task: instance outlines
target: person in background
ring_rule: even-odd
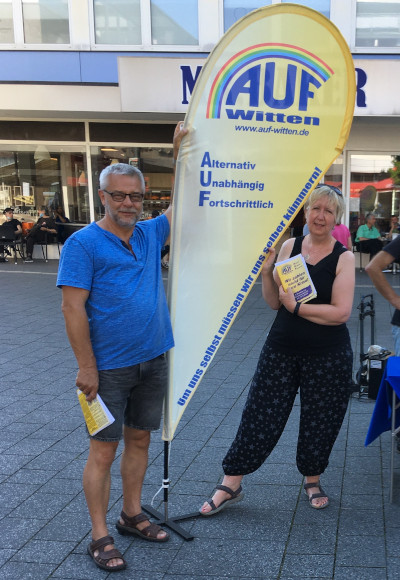
[[[371,260],[365,269],[379,293],[387,300],[394,309],[391,321],[391,327],[394,346],[395,356],[400,356],[400,296],[393,288],[384,272],[390,271],[389,267],[395,261],[400,260],[400,235],[391,242]],[[400,434],[397,437],[397,451],[400,452]]]
[[[305,236],[309,234],[309,230],[306,219],[305,210],[303,207],[304,218],[304,222],[302,230],[302,235]],[[300,235],[298,232],[297,236],[293,232],[293,237],[295,237],[299,236]]]
[[[343,224],[340,223],[335,225],[334,229],[332,231],[332,236],[337,240],[342,243],[344,247],[345,247],[350,251],[352,251],[352,244],[351,235],[349,229]]]
[[[17,236],[22,234],[22,223],[18,219],[14,218],[14,209],[9,207],[4,209],[3,214],[5,218],[4,224],[9,224],[13,229],[15,235]],[[11,255],[9,251],[4,249],[4,245],[0,245],[0,261],[4,262],[8,261],[4,254],[6,253],[9,255]]]
[[[22,224],[18,219],[14,218],[14,209],[9,207],[4,209],[3,214],[5,216],[5,220],[4,223],[6,223],[11,224],[14,228],[14,232],[17,236],[22,234]]]
[[[366,223],[362,225],[361,224],[357,230],[355,241],[357,245],[362,242],[360,249],[364,253],[369,253],[371,258],[379,252],[383,248],[383,243],[380,237],[380,233],[375,226],[376,219],[373,213],[368,213],[366,216]]]
[[[394,215],[391,218],[390,229],[387,235],[388,240],[393,238],[393,234],[398,234],[400,231],[400,227],[399,220],[398,216]]]
[[[30,231],[25,241],[26,243],[26,250],[27,256],[24,261],[25,263],[29,263],[33,262],[33,250],[35,243],[46,240],[46,236],[51,235],[57,235],[57,227],[54,219],[48,215],[46,206],[42,206],[39,212],[39,218],[34,227]]]
[[[169,254],[170,248],[169,244],[167,244],[161,248],[161,264],[163,268],[168,269],[169,267]],[[159,216],[160,214],[161,213],[157,210],[153,210],[151,215],[151,219],[153,219]]]
[[[162,248],[161,253],[161,264],[163,268],[168,269],[169,269],[169,258],[170,246],[171,245],[167,244]]]
[[[63,224],[71,222],[65,215],[64,209],[59,205],[54,211],[55,220],[57,227],[57,238],[60,243],[64,243],[68,236],[67,232],[65,229]]]
[[[298,469],[305,478],[304,489],[311,507],[317,509],[327,508],[329,500],[321,486],[320,477],[328,466],[330,454],[345,415],[351,390],[353,357],[349,334],[346,324],[352,310],[355,282],[354,255],[332,237],[332,230],[343,214],[345,205],[341,191],[331,186],[323,185],[316,187],[306,201],[306,218],[310,233],[304,237],[291,238],[283,244],[278,257],[278,262],[300,254],[304,257],[318,296],[306,303],[297,302],[291,290],[284,291],[274,267],[275,249],[270,250],[262,269],[262,292],[264,300],[273,309],[278,311],[260,356],[236,436],[222,463],[225,474],[222,485],[218,485],[212,498],[205,502],[200,509],[201,516],[210,516],[243,498],[241,483],[244,475],[254,472],[262,465],[279,441],[299,390],[301,410],[296,462]]]

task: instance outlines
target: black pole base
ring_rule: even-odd
[[[143,505],[142,509],[147,512],[156,520],[154,523],[167,527],[182,537],[184,540],[189,541],[194,539],[194,536],[189,533],[176,522],[187,519],[197,517],[200,515],[199,512],[174,517],[166,519],[161,512],[155,510],[152,506],[148,505]]]

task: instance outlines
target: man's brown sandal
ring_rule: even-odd
[[[157,537],[159,533],[164,530],[158,525],[154,523],[149,523],[149,525],[141,529],[137,529],[137,525],[142,522],[150,520],[143,512],[135,516],[130,517],[123,511],[121,511],[121,518],[125,524],[121,524],[119,520],[116,523],[116,527],[119,533],[123,535],[128,534],[132,534],[137,535],[148,541],[161,542],[166,542],[170,537],[168,533],[165,533],[165,536],[161,538]]]
[[[108,545],[114,545],[114,538],[110,536],[106,536],[90,543],[87,548],[88,553],[98,567],[109,572],[113,572],[126,569],[126,562],[119,550],[115,549],[115,548],[108,551],[105,551],[101,549]],[[112,559],[121,559],[124,563],[115,566],[107,565]],[[98,550],[97,557],[93,554]]]
[[[307,495],[309,499],[309,502],[312,508],[317,509],[322,509],[326,508],[329,504],[329,500],[324,504],[320,505],[315,505],[311,502],[316,499],[320,498],[324,498],[328,499],[327,495],[322,488],[319,481],[318,482],[310,483],[306,483],[304,486],[304,490]],[[317,488],[319,489],[319,493],[312,494],[311,496],[308,495],[307,490],[312,488]]]

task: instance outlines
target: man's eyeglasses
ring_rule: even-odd
[[[315,190],[316,189],[323,187],[327,187],[334,191],[338,196],[343,197],[343,195],[340,189],[334,186],[324,183],[320,183],[316,186]]]
[[[104,189],[103,191],[108,194],[112,197],[113,201],[117,202],[121,202],[125,201],[126,197],[129,197],[130,201],[133,202],[141,203],[142,202],[144,198],[144,194],[140,193],[129,193],[127,194],[119,191],[111,192]]]

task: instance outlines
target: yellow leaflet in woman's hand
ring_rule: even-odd
[[[308,271],[307,265],[302,255],[299,254],[283,261],[276,263],[276,269],[283,288],[286,293],[289,287],[293,292],[297,302],[306,302],[316,297],[317,293]]]

